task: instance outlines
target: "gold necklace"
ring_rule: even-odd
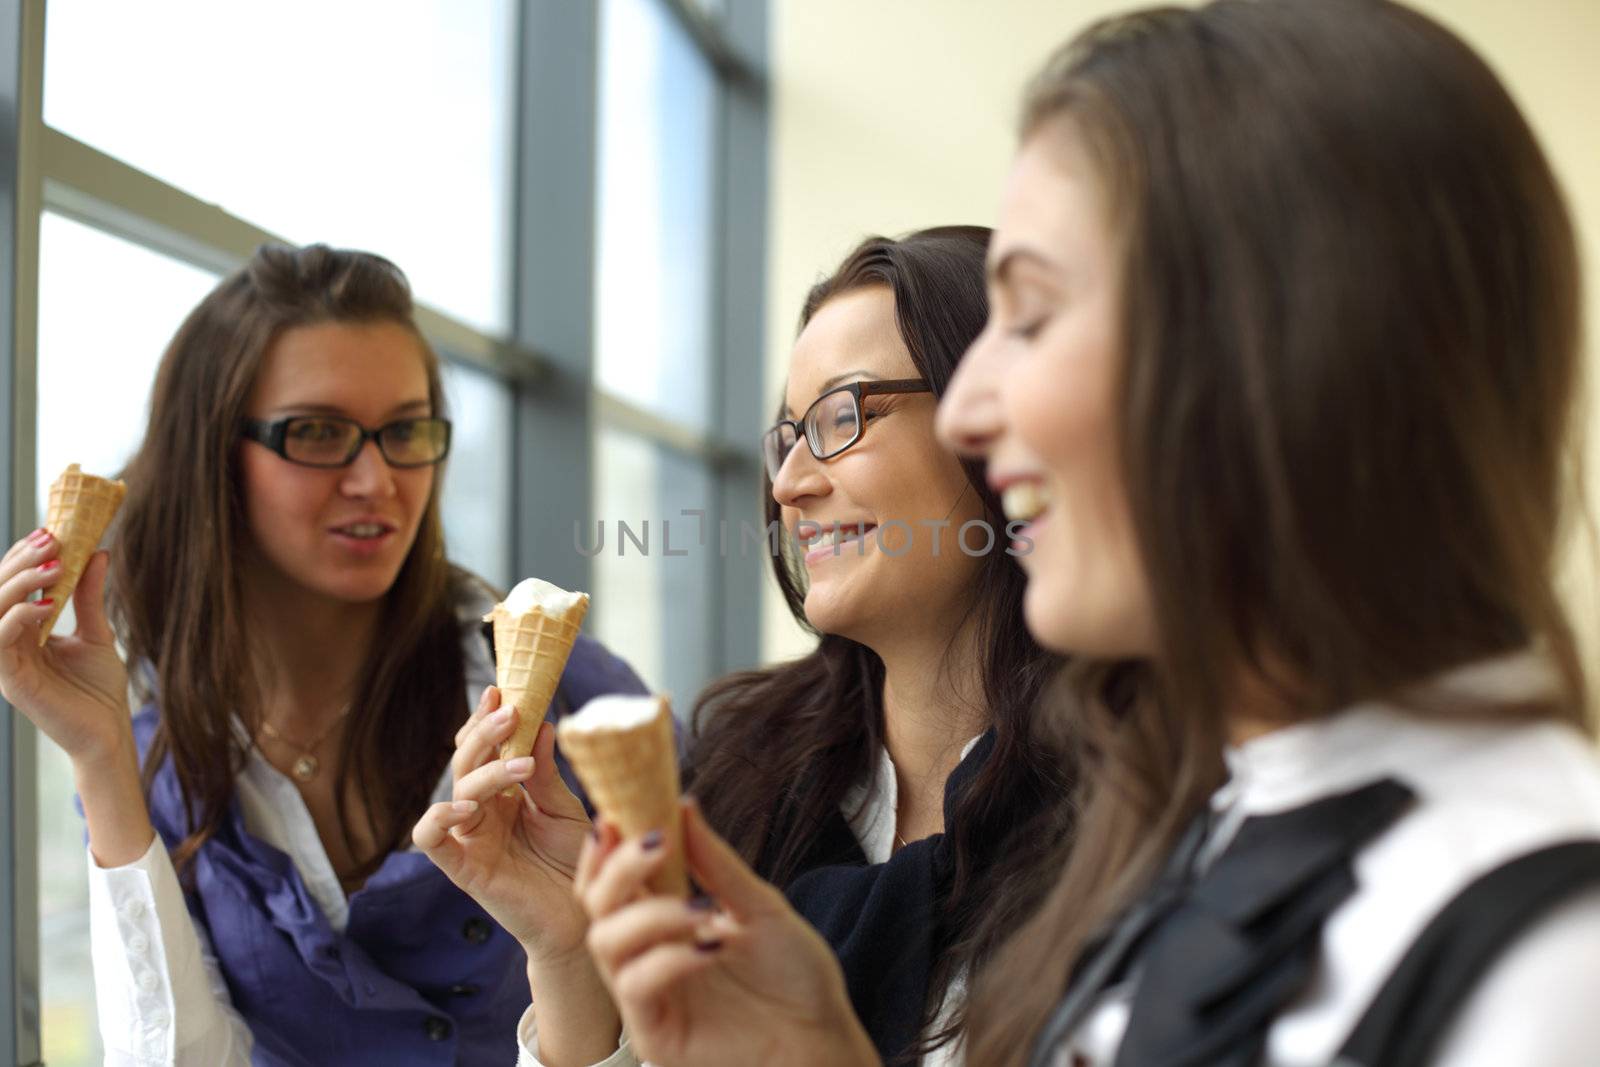
[[[315,778],[320,769],[320,762],[314,752],[331,734],[339,725],[352,708],[348,703],[334,718],[333,723],[308,746],[302,745],[288,738],[269,722],[263,721],[261,725],[262,733],[271,738],[296,750],[301,753],[291,766],[293,776],[303,782],[309,782]]]

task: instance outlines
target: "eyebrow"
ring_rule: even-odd
[[[1058,270],[1059,266],[1047,256],[1032,248],[1025,246],[1009,248],[988,266],[986,273],[991,284],[1001,283],[1005,282],[1014,266],[1021,261],[1031,262],[1047,270]]]
[[[277,406],[275,410],[280,415],[293,414],[328,414],[347,418],[351,417],[345,409],[335,405],[312,403],[291,403]],[[430,410],[433,404],[427,399],[414,399],[402,403],[392,408],[386,413],[385,418],[416,410]]]
[[[850,380],[883,380],[881,375],[862,369],[837,374],[823,382],[817,394],[818,398],[838,385]],[[793,411],[786,402],[783,413],[789,418],[793,419]]]

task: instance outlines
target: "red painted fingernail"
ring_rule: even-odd
[[[29,535],[27,539],[29,543],[41,547],[49,542],[51,535],[47,529],[39,528]]]
[[[54,604],[54,598],[42,598],[34,602],[36,606],[42,607],[45,606],[50,606]]]
[[[60,559],[49,561],[41,565],[38,569],[42,572],[47,572],[52,571],[60,567]]]

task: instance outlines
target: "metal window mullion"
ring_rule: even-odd
[[[6,373],[0,375],[1,448],[6,450],[0,468],[0,527],[15,541],[34,523],[38,242],[41,191],[37,162],[42,90],[44,5],[30,0],[0,0],[0,96],[0,158],[0,188],[5,202],[0,221],[0,329],[7,341]],[[0,1001],[0,1056],[9,1053],[16,1064],[37,1065],[41,1056],[39,963],[36,743],[33,725],[7,705],[0,713],[0,793],[6,800],[6,832],[0,846]]]

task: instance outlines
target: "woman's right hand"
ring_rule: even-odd
[[[841,1067],[878,1067],[880,1059],[853,1011],[837,959],[822,937],[791,908],[779,890],[764,881],[707,825],[697,805],[685,801],[682,813],[684,850],[692,873],[708,896],[688,901],[651,894],[647,884],[670,848],[659,833],[623,843],[612,824],[603,822],[600,838],[586,843],[579,865],[576,888],[592,921],[587,944],[621,1012],[635,1052],[643,1060],[666,1067],[734,1067],[755,1062],[778,1067],[824,1063]]]
[[[415,826],[412,840],[460,888],[480,904],[524,946],[532,963],[569,961],[582,956],[586,919],[573,897],[572,879],[582,843],[592,830],[588,815],[558,774],[554,750],[554,728],[548,723],[541,724],[532,756],[506,762],[498,757],[498,746],[515,732],[519,710],[501,707],[499,690],[487,688],[477,710],[458,734],[452,765],[455,782],[452,801],[432,805]]]
[[[120,758],[132,750],[127,671],[115,648],[114,636],[106,618],[103,599],[109,556],[103,551],[92,556],[72,596],[78,631],[70,637],[52,636],[42,648],[38,642],[39,627],[51,614],[53,603],[26,599],[59,579],[59,541],[42,529],[13,545],[0,562],[0,692],[77,764]]]

